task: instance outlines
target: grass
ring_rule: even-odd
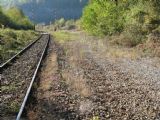
[[[134,28],[130,30],[132,31],[126,31],[126,32],[122,34],[118,34],[110,36],[102,37],[91,36],[86,34],[81,31],[76,31],[76,29],[72,30],[60,30],[53,32],[54,31],[49,31],[54,37],[57,42],[61,43],[65,43],[73,41],[81,41],[81,43],[86,44],[84,43],[89,43],[93,50],[94,51],[101,49],[101,50],[105,52],[105,54],[104,55],[108,57],[119,58],[128,58],[135,59],[141,57],[148,57],[146,56],[155,57],[160,57],[160,47],[159,43],[154,40],[152,40],[147,36],[141,34],[140,31],[138,31]],[[160,40],[160,38],[155,36],[156,35],[151,35],[152,39],[158,39],[159,42]],[[156,31],[160,31],[160,27],[159,26],[156,30]],[[135,32],[140,34],[138,34],[134,35]]]
[[[82,97],[87,97],[91,96],[92,93],[90,88],[87,84],[85,78],[84,80],[82,76],[78,76],[74,75],[70,70],[70,72],[66,71],[68,72],[63,72],[63,76],[65,80],[65,81],[69,87],[70,87],[77,93]]]
[[[6,28],[8,29],[0,29],[0,63],[4,62],[5,60],[9,58],[15,54],[19,51],[29,43],[34,40],[34,39],[38,37],[38,34],[35,32],[31,30],[26,30],[28,31],[22,30],[16,30],[10,29]]]
[[[70,41],[72,41],[76,39],[76,34],[74,33],[72,33],[68,31],[55,31],[57,32],[53,32],[52,35],[54,36],[55,40],[59,42],[60,43],[64,43]]]
[[[95,52],[100,51],[101,54],[99,55],[111,58],[122,58],[137,59],[141,57],[160,57],[160,39],[158,36],[158,32],[157,34],[153,34],[140,44],[136,46],[129,45],[130,42],[126,43],[127,42],[122,42],[124,43],[123,45],[119,44],[119,42],[122,43],[121,41],[125,41],[123,36],[119,35],[104,37],[105,38],[93,36],[88,35],[85,33],[81,31],[71,32],[73,31],[61,31],[63,30],[52,33],[52,34],[55,38],[57,42],[62,43],[73,42],[74,44],[77,48],[81,47],[81,44],[85,45],[89,45],[89,48],[90,48]],[[80,59],[84,52],[83,51],[88,48],[82,48],[80,52],[79,50],[76,56],[79,55],[78,58]],[[68,49],[65,49],[67,55],[67,53]]]
[[[18,88],[14,85],[10,86],[1,86],[1,90],[4,92],[7,92],[5,91],[9,92],[14,91]]]
[[[10,104],[9,108],[12,112],[17,113],[18,112],[20,107],[18,101],[14,101]]]
[[[53,35],[58,42],[61,43],[73,42],[72,44],[75,49],[77,49],[76,55],[75,55],[70,58],[74,57],[75,59],[75,57],[79,58],[79,59],[83,57],[85,52],[84,53],[85,49],[91,49],[93,51],[101,53],[100,55],[112,58],[128,58],[135,59],[142,55],[142,51],[137,51],[139,50],[135,47],[130,47],[122,46],[117,44],[113,44],[112,41],[113,38],[107,37],[109,38],[104,38],[87,35],[87,34],[82,32],[82,31],[75,32],[65,31],[56,31],[58,32],[54,32]],[[82,45],[84,46],[89,45],[88,47],[80,49],[78,49]],[[66,49],[66,55],[68,50],[69,51],[71,50],[67,49]]]
[[[80,32],[72,31],[68,31],[60,30],[58,31],[52,33],[52,34],[57,42],[64,45],[65,52],[67,56],[71,56],[69,58],[69,62],[73,63],[71,64],[73,65],[71,66],[76,68],[76,64],[77,60],[81,59],[83,56],[83,50],[81,51],[80,52],[78,48],[82,46],[79,46],[79,44],[73,44],[72,42],[75,42],[76,43],[76,40],[82,39],[81,38]],[[71,72],[73,71],[63,71],[62,75],[65,80],[64,82],[70,87],[71,87],[73,91],[71,92],[75,92],[77,93],[82,97],[89,97],[92,93],[91,89],[90,88],[87,84],[85,80],[82,76],[76,76],[76,75]],[[75,51],[75,54],[71,54],[70,53],[72,50],[72,46],[71,49],[66,48],[65,45],[66,44],[70,43],[70,41],[73,47],[77,48],[77,51]],[[82,37],[83,39],[83,36]]]
[[[131,49],[127,48],[128,49],[117,47],[119,46],[113,46],[115,47],[110,47],[107,52],[106,55],[107,57],[118,58],[126,58],[135,59],[139,56],[136,49],[133,49],[129,48]]]

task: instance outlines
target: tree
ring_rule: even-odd
[[[117,32],[121,32],[126,28],[130,26],[137,26],[141,27],[142,31],[151,31],[160,25],[160,0],[112,0],[90,0],[89,5],[85,7],[81,21],[82,25],[83,28],[90,33],[95,34],[101,34],[105,35],[109,34],[113,34]],[[150,25],[150,28],[145,27]],[[149,29],[147,30],[143,29],[145,28]]]
[[[5,11],[5,13],[14,24],[12,27],[19,29],[29,29],[33,28],[33,25],[31,21],[24,15],[23,11],[15,7],[13,7]]]

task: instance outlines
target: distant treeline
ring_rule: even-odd
[[[14,7],[7,9],[2,9],[2,7],[0,7],[0,28],[6,28],[21,29],[33,29],[34,27],[33,23],[24,15],[23,11],[18,8]]]

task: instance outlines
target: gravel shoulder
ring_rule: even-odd
[[[71,91],[79,95],[81,99],[78,99],[79,107],[78,109],[81,117],[88,120],[93,119],[99,119],[103,120],[110,119],[124,119],[128,120],[132,119],[159,120],[160,118],[160,65],[160,58],[144,58],[138,57],[134,59],[127,57],[113,57],[108,53],[110,48],[101,41],[87,36],[82,34],[76,33],[78,37],[79,34],[81,36],[76,38],[78,40],[68,42],[63,45],[66,51],[66,58],[68,62],[68,67],[64,70],[62,74],[68,85],[72,90]],[[86,92],[81,92],[84,90]],[[126,48],[126,50],[130,50]]]
[[[44,63],[38,79],[38,84],[36,84],[35,92],[33,92],[33,97],[34,101],[28,105],[29,111],[27,112],[29,120],[37,120],[35,119],[44,120],[42,119],[51,120],[97,120],[159,120],[160,118],[160,73],[159,58],[138,58],[134,59],[127,57],[119,57],[115,58],[108,54],[109,50],[108,46],[105,46],[102,41],[98,41],[94,38],[75,31],[73,33],[77,35],[77,39],[74,41],[69,41],[65,43],[61,43],[61,45],[54,44],[50,44],[51,50],[48,54],[46,61]]]

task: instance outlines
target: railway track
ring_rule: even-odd
[[[21,116],[23,112],[30,93],[30,92],[38,71],[40,67],[42,60],[48,47],[48,46],[50,39],[50,35],[46,34],[42,34],[39,38],[30,44],[10,59],[6,62],[0,66],[0,72],[1,90],[1,94],[0,113],[0,117],[2,120],[5,119],[13,119],[20,120]]]

